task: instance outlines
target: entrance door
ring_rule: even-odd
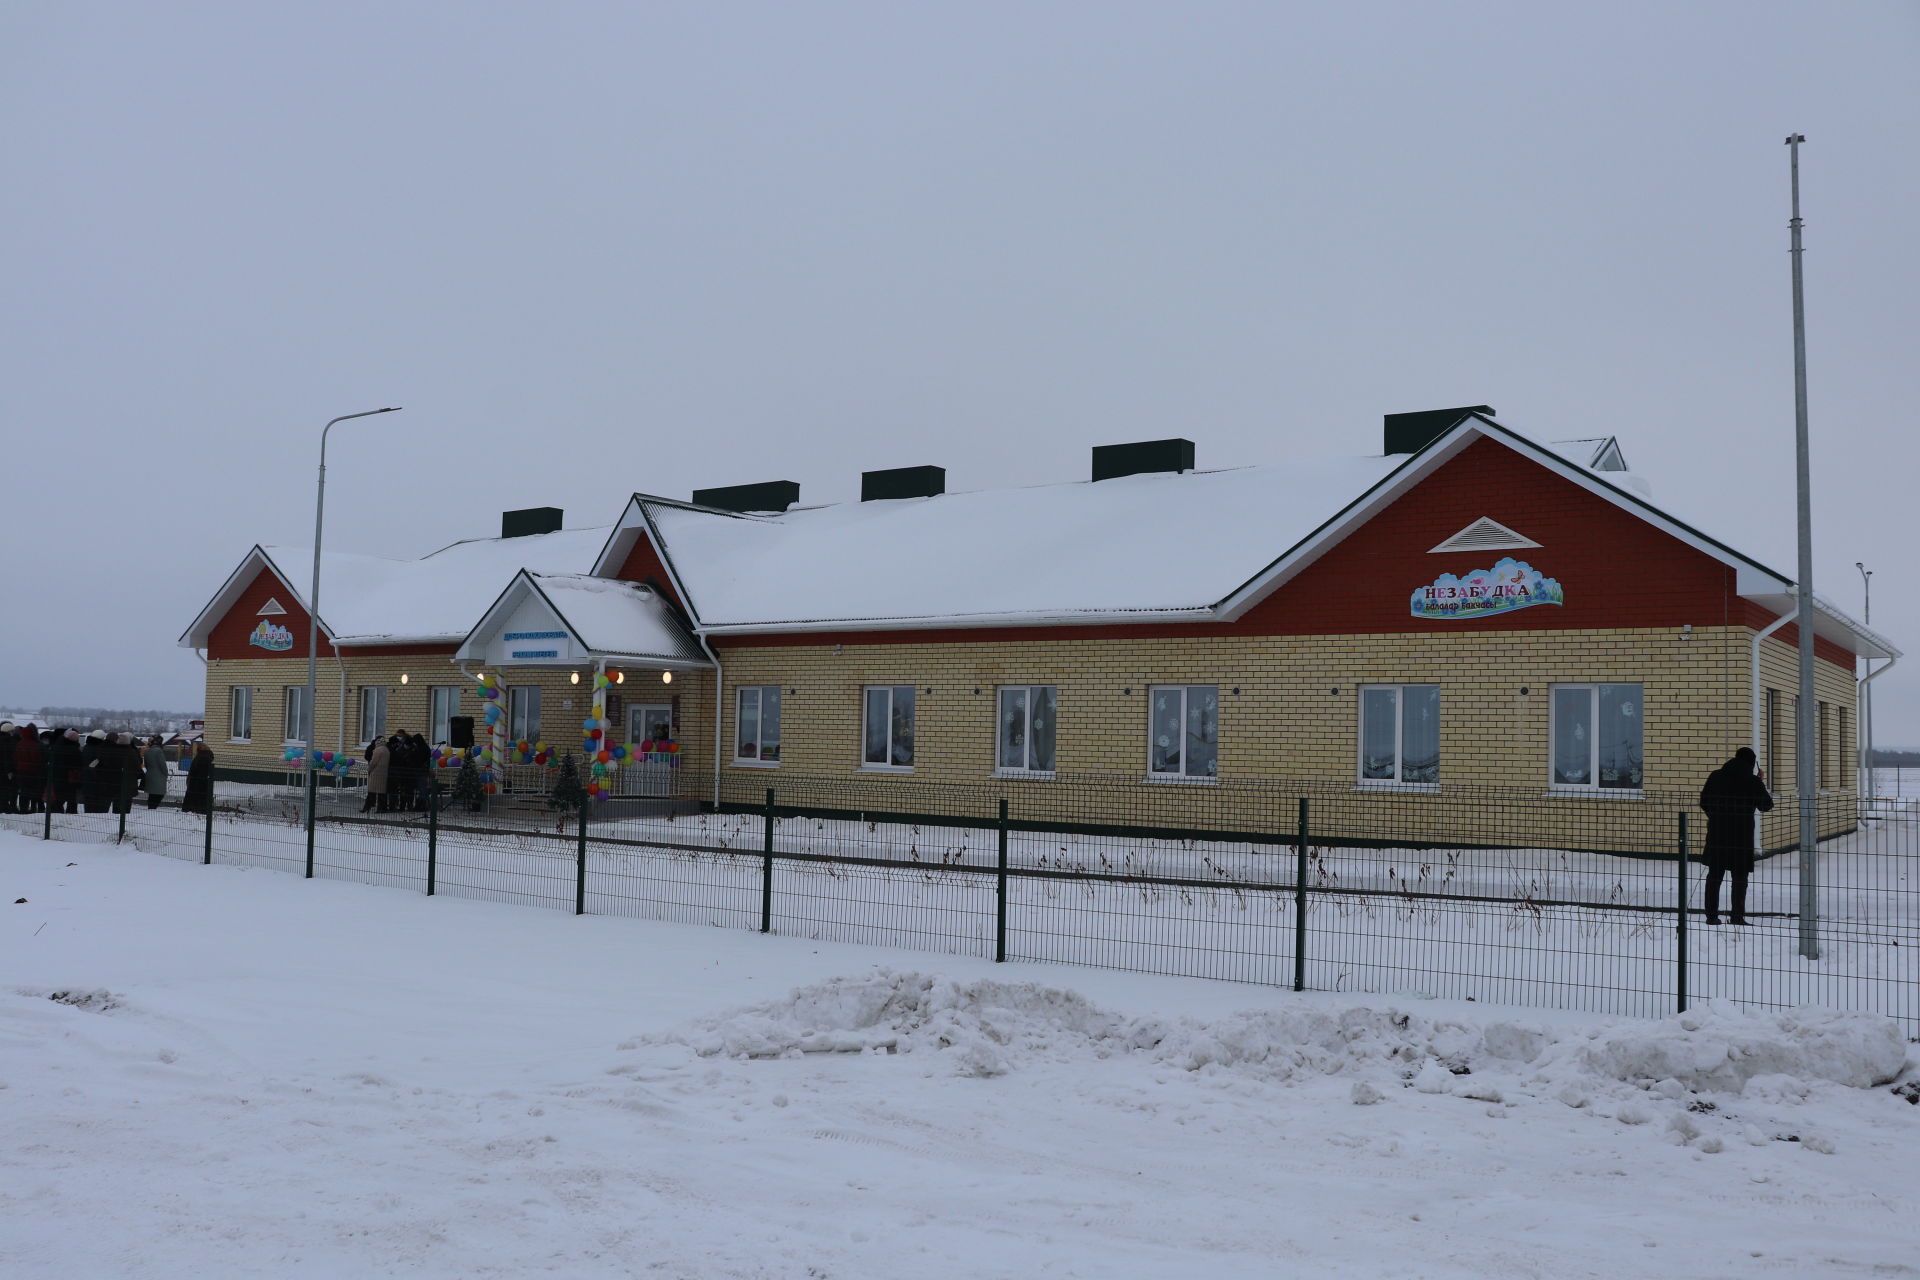
[[[629,753],[628,763],[619,771],[621,782],[619,794],[646,797],[670,797],[673,793],[673,781],[676,762],[671,763],[664,746],[674,740],[672,706],[665,703],[634,704],[628,708],[626,745]]]

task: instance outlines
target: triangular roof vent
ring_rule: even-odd
[[[276,599],[271,598],[261,607],[256,616],[284,615],[287,611]]]
[[[1483,517],[1434,547],[1430,548],[1430,553],[1506,549],[1534,548],[1542,545],[1489,518]]]

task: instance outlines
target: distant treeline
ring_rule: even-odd
[[[189,721],[200,718],[198,713],[150,709],[136,710],[96,707],[44,706],[37,712],[37,722],[43,727],[52,725],[67,726],[83,730],[101,729],[156,733],[185,728]]]
[[[1871,754],[1871,767],[1880,768],[1920,768],[1920,750],[1875,748]]]

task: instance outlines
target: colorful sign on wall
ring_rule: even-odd
[[[290,629],[262,619],[250,634],[248,644],[275,652],[291,650],[293,644],[293,636]]]
[[[1414,590],[1411,600],[1411,614],[1416,617],[1435,619],[1458,619],[1502,614],[1541,604],[1564,605],[1564,592],[1557,580],[1543,576],[1528,563],[1505,556],[1490,569],[1474,571],[1462,577],[1446,573],[1427,586]]]

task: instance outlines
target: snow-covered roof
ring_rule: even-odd
[[[927,620],[1036,622],[1099,615],[1191,617],[1208,611],[1270,561],[1406,461],[1402,456],[1301,461],[1277,466],[1128,476],[1108,480],[793,509],[780,515],[738,516],[671,502],[645,501],[646,513],[704,630],[787,624]]]
[[[578,574],[538,574],[521,571],[465,637],[455,658],[478,660],[497,665],[575,664],[591,658],[637,659],[668,667],[710,667],[712,662],[669,602],[645,585]]]
[[[523,567],[538,572],[574,573],[590,569],[605,541],[608,529],[597,527],[510,538],[476,539],[457,542],[418,559],[404,560],[325,550],[321,558],[320,620],[324,633],[338,643],[366,645],[460,641],[500,591],[500,585]],[[260,546],[249,556],[179,641],[182,645],[204,646],[207,634],[262,567],[271,568],[305,609],[313,554],[306,547]]]

